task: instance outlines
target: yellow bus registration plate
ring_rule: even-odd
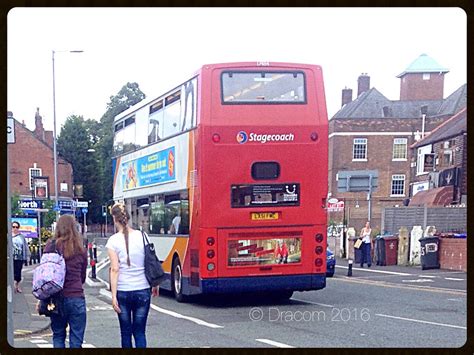
[[[275,220],[279,219],[279,212],[266,212],[264,213],[251,213],[251,219],[254,220]]]

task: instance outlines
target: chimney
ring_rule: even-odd
[[[37,108],[37,111],[35,115],[35,128],[34,133],[36,137],[43,141],[45,140],[43,124],[42,123],[42,118],[40,114],[39,113],[39,108]]]
[[[358,91],[357,95],[358,97],[363,93],[369,90],[370,88],[370,76],[367,75],[367,73],[362,73],[358,78]]]
[[[341,107],[348,103],[350,103],[352,100],[352,89],[348,89],[346,86],[345,89],[342,90],[342,103]]]

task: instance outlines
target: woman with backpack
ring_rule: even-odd
[[[70,348],[81,348],[83,342],[86,324],[86,306],[83,285],[86,279],[87,257],[87,251],[83,246],[82,237],[78,232],[76,228],[76,219],[71,215],[62,215],[59,219],[56,226],[54,240],[49,240],[44,249],[44,253],[53,253],[57,251],[64,257],[66,266],[65,278],[63,288],[60,292],[61,299],[60,308],[60,314],[51,314],[51,327],[53,334],[53,344],[54,348],[65,348],[66,333],[66,329],[69,325],[69,340]]]
[[[146,348],[146,324],[151,302],[151,295],[158,296],[158,287],[151,288],[145,276],[144,260],[145,256],[143,237],[140,231],[135,230],[128,226],[130,216],[124,204],[117,203],[111,208],[111,213],[118,232],[110,237],[106,244],[110,261],[110,282],[112,297],[112,306],[118,315],[121,334],[121,348],[132,348],[132,334],[135,341],[135,348]]]

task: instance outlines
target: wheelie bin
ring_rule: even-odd
[[[419,239],[421,248],[420,247],[421,263],[422,270],[431,269],[440,269],[439,256],[439,238],[436,236],[431,236],[429,237],[424,237]]]

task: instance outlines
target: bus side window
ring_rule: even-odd
[[[179,133],[180,129],[180,123],[181,103],[180,98],[181,92],[179,92],[169,95],[165,100],[164,117],[163,138],[166,138],[175,134]]]
[[[181,131],[188,130],[196,125],[195,121],[196,111],[196,90],[197,80],[193,79],[184,84],[183,85],[181,91],[182,102],[183,102],[181,110]]]
[[[165,201],[161,200],[156,202],[152,202],[150,205],[151,209],[150,214],[150,234],[165,234],[165,226],[164,221],[165,209],[164,202]]]
[[[161,100],[157,103],[153,104],[150,108],[149,116],[148,133],[148,144],[154,143],[163,138],[163,118],[164,114],[163,109],[163,101]]]

